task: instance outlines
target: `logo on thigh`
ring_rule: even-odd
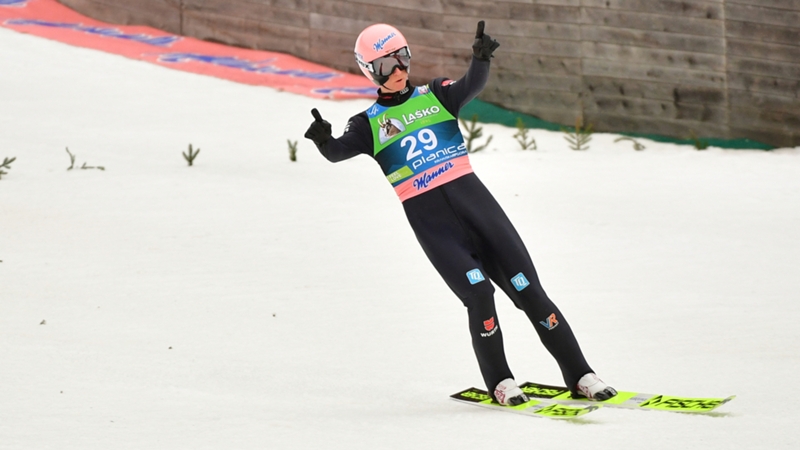
[[[476,268],[467,272],[466,275],[470,283],[470,284],[474,285],[481,282],[485,280],[484,276],[480,270]]]
[[[521,291],[530,285],[530,283],[521,271],[520,273],[515,276],[510,280],[512,284],[517,291]]]
[[[540,324],[547,328],[549,330],[551,330],[558,326],[559,323],[554,312],[544,321],[540,321]]]
[[[490,319],[483,321],[484,328],[488,333],[480,333],[481,337],[490,337],[496,333],[498,329],[495,318],[493,315]]]

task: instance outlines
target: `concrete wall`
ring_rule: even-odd
[[[474,0],[396,0],[389,6],[378,0],[60,0],[67,5],[87,15],[110,23],[147,25],[178,34],[245,47],[285,52],[339,69],[358,73],[351,53],[356,36],[364,27],[376,22],[392,23],[408,38],[413,51],[412,79],[420,83],[436,76],[461,77],[468,63],[476,21],[487,20],[486,32],[502,43],[493,62],[492,79],[480,99],[568,126],[580,117],[599,131],[643,132],[685,138],[691,135],[722,138],[750,138],[778,146],[800,146],[800,1],[796,0]]]

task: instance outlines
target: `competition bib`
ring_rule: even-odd
[[[411,97],[402,105],[387,107],[376,104],[366,111],[372,132],[374,145],[373,155],[402,202],[415,196],[472,172],[465,144],[456,118],[447,111],[427,86],[416,87]]]

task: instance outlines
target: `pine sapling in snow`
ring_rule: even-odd
[[[690,135],[689,140],[690,138],[693,142],[694,147],[698,150],[705,150],[707,149],[709,145],[708,141],[699,138],[694,130],[690,130]]]
[[[528,133],[530,130],[525,126],[524,122],[521,117],[517,117],[516,126],[518,131],[514,136],[519,144],[523,150],[529,150],[527,149],[537,150],[536,140],[532,137],[528,138]]]
[[[188,163],[189,167],[193,165],[194,158],[195,159],[199,153],[200,149],[199,148],[195,151],[192,146],[193,145],[189,144],[188,148],[188,152],[189,153],[185,152],[182,153],[184,157]]]
[[[467,134],[463,135],[468,153],[474,153],[482,150],[486,148],[494,137],[490,135],[484,144],[478,147],[473,148],[473,142],[483,136],[482,127],[477,126],[478,117],[476,113],[472,117],[471,121],[468,125],[464,120],[460,119],[459,120],[462,126],[467,130]]]
[[[10,158],[10,159],[6,157],[3,162],[0,166],[0,178],[2,178],[2,175],[6,175],[7,173],[4,169],[10,169],[10,165],[16,158],[14,157]]]
[[[66,169],[71,171],[74,167],[76,158],[76,155],[72,154],[67,147],[66,150],[69,156],[71,161],[71,165]],[[88,166],[86,162],[84,162],[80,169],[84,170],[89,169],[93,169],[104,170],[106,169],[102,166]]]
[[[615,143],[620,141],[629,140],[633,142],[634,150],[639,151],[644,150],[645,146],[640,143],[636,140],[630,137],[621,137],[614,140]]]
[[[570,147],[574,150],[589,150],[588,142],[592,139],[591,135],[593,126],[590,124],[584,128],[582,123],[582,119],[580,117],[576,119],[576,124],[573,131],[570,131],[562,126],[562,131],[566,134],[565,139],[570,143]]]

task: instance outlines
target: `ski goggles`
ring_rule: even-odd
[[[407,46],[400,49],[385,56],[376,59],[364,65],[373,75],[374,78],[382,84],[386,82],[397,67],[398,67],[402,70],[407,70],[410,65],[411,54]]]

